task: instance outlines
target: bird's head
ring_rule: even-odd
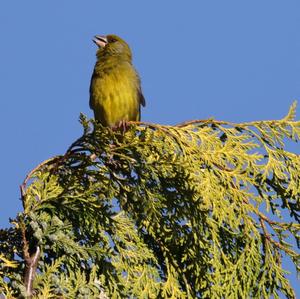
[[[111,56],[121,56],[121,57],[129,59],[131,62],[132,56],[132,54],[128,44],[122,39],[119,37],[115,35],[110,34],[110,35],[103,36],[99,35],[96,35],[93,40],[94,42],[99,48],[97,52],[97,56],[99,57],[108,55]]]

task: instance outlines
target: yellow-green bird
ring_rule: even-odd
[[[145,106],[145,100],[141,88],[141,84],[139,76],[132,63],[132,55],[129,45],[122,39],[115,35],[108,35],[104,36],[96,35],[93,40],[99,48],[96,55],[97,59],[91,80],[90,89],[90,108],[93,109],[95,118],[104,126],[114,127],[126,123],[126,121],[140,121],[140,105]]]

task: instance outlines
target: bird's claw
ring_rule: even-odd
[[[121,120],[118,124],[114,126],[115,131],[116,130],[120,129],[123,134],[126,132],[129,126],[128,122],[125,120]]]

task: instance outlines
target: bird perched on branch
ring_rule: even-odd
[[[90,107],[94,112],[95,119],[99,121],[104,126],[114,127],[123,125],[128,121],[140,121],[140,105],[145,106],[145,100],[141,90],[141,84],[139,76],[132,63],[132,53],[127,43],[122,39],[115,35],[110,35],[104,36],[96,35],[93,40],[99,48],[96,55],[97,59],[91,80],[90,89]]]

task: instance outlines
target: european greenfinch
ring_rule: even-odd
[[[145,105],[145,100],[141,88],[141,84],[139,76],[132,63],[132,55],[129,45],[122,39],[115,35],[110,35],[104,36],[96,35],[93,40],[98,47],[96,54],[97,58],[90,84],[90,107],[94,112],[95,119],[100,122],[103,126],[114,127],[125,123],[128,121],[140,121],[140,107]]]

